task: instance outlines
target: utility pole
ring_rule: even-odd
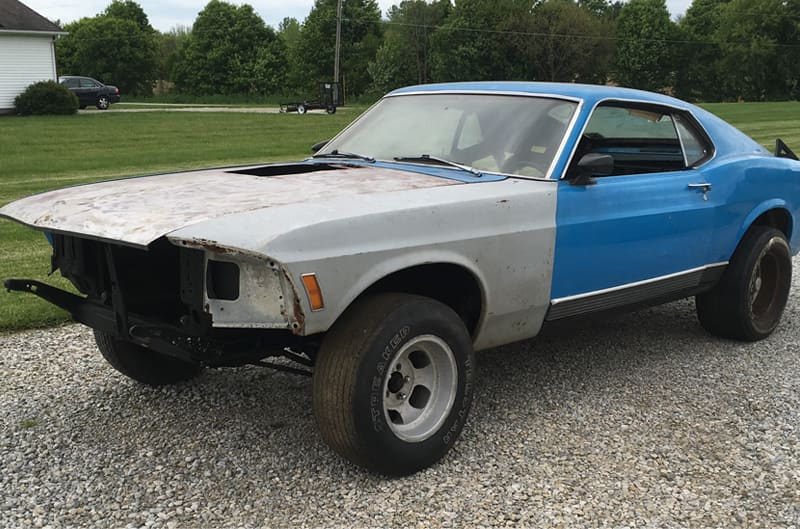
[[[337,83],[339,82],[341,35],[341,26],[342,12],[343,0],[338,0],[336,22],[336,32],[335,53],[334,76],[334,82]]]

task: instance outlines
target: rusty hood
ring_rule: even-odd
[[[75,234],[142,247],[171,232],[198,223],[233,214],[306,202],[318,202],[346,196],[393,192],[460,184],[453,180],[417,173],[372,166],[300,163],[294,164],[247,166],[144,176],[76,186],[34,195],[11,203],[0,209],[0,215],[41,230]]]

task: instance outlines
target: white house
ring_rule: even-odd
[[[0,113],[8,113],[14,110],[14,98],[28,86],[37,81],[57,79],[54,42],[58,36],[66,34],[62,29],[17,0],[0,0]]]

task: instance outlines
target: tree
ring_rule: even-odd
[[[732,0],[721,9],[720,23],[715,34],[722,55],[721,68],[728,73],[730,90],[735,97],[750,100],[780,99],[788,97],[793,91],[798,75],[798,53],[797,14],[793,20],[791,9],[796,5],[780,0]]]
[[[617,20],[617,45],[613,62],[614,68],[614,78],[619,84],[649,90],[662,90],[669,86],[673,57],[671,53],[675,32],[664,0],[630,0],[622,9]]]
[[[292,17],[286,17],[279,23],[278,30],[278,35],[282,38],[287,49],[287,51],[295,48],[300,38],[300,33],[302,27],[298,20]]]
[[[446,22],[432,37],[433,51],[432,55],[433,75],[436,79],[444,81],[471,80],[502,80],[530,78],[532,74],[519,51],[518,39],[526,37],[517,32],[519,21],[527,19],[531,13],[531,2],[524,0],[459,0],[453,8]]]
[[[132,94],[145,94],[150,93],[157,69],[157,46],[153,29],[142,29],[138,21],[103,14],[90,18],[84,18],[64,27],[70,34],[56,42],[57,57],[61,74],[87,75],[118,86],[122,92]],[[127,1],[127,5],[136,3]]]
[[[383,43],[379,49],[375,58],[368,66],[375,92],[383,93],[397,87],[412,84],[421,84],[430,82],[432,78],[432,36],[440,25],[446,20],[451,9],[450,0],[435,0],[429,3],[424,0],[403,0],[400,4],[392,7],[388,13],[388,20]]]
[[[185,26],[177,25],[165,33],[158,33],[159,52],[160,58],[158,74],[160,80],[172,81],[174,78],[175,67],[181,56],[183,47],[187,44],[191,33],[191,29]]]
[[[692,59],[680,61],[676,68],[675,91],[677,96],[685,99],[711,101],[723,99],[730,90],[725,88],[730,82],[730,78],[722,71],[720,62],[721,50],[715,36],[720,26],[722,9],[730,0],[695,0],[677,26],[680,33],[679,56]]]
[[[340,75],[348,95],[360,95],[366,91],[370,83],[370,78],[367,70],[369,63],[373,60],[382,41],[381,15],[380,10],[375,0],[348,0],[343,3],[341,30]],[[296,90],[308,93],[315,93],[319,82],[332,80],[334,76],[334,53],[335,45],[337,0],[315,0],[314,5],[303,23],[299,39],[291,57],[293,71],[290,75],[294,81]]]
[[[521,39],[520,44],[531,67],[534,79],[545,81],[580,82],[605,82],[608,65],[612,51],[612,42],[608,37],[614,33],[613,23],[574,3],[570,0],[545,0],[534,8],[532,17],[528,18],[527,31],[531,36]]]
[[[175,82],[180,91],[196,94],[272,93],[282,86],[285,75],[285,47],[272,28],[266,26],[250,5],[237,6],[218,0],[211,0],[199,14],[187,39],[179,54],[175,67]]]
[[[134,22],[142,31],[151,33],[156,30],[150,25],[148,17],[140,5],[131,0],[113,0],[106,8],[103,13],[104,16],[117,18]]]

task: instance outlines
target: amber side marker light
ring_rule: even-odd
[[[318,311],[324,309],[324,304],[320,286],[314,273],[310,273],[308,274],[303,274],[301,278],[305,288],[309,302],[312,311]]]

